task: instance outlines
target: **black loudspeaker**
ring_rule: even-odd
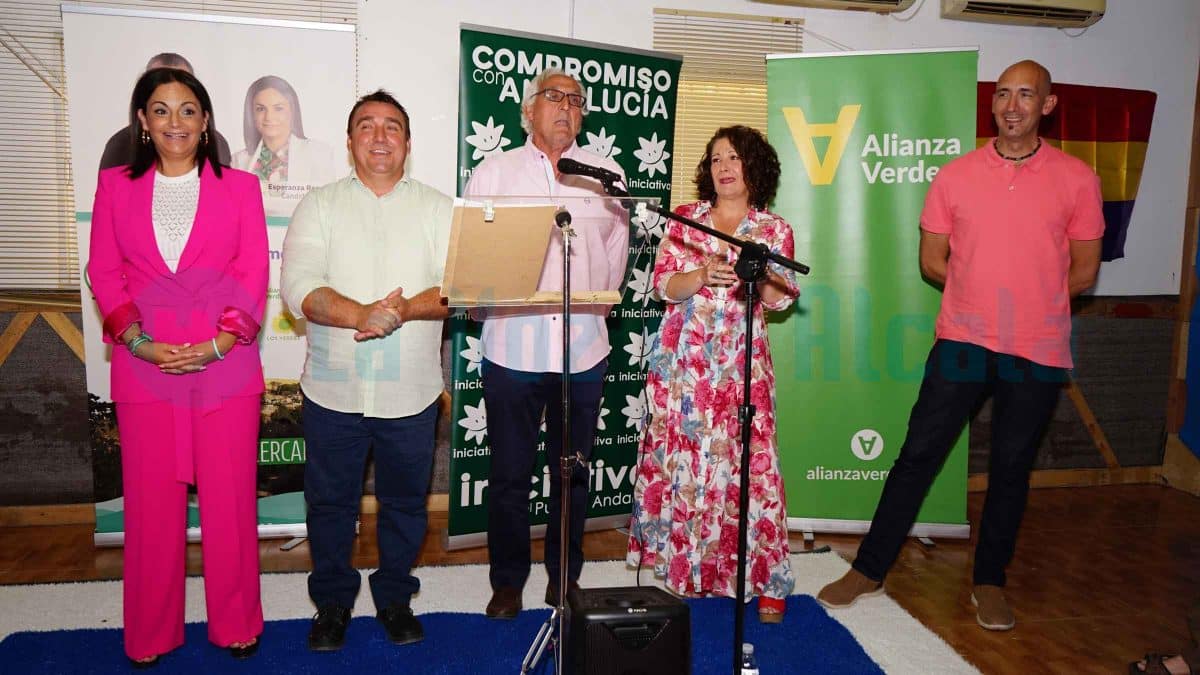
[[[573,589],[568,593],[565,618],[567,651],[564,656],[565,671],[577,675],[690,675],[690,623],[688,606],[681,600],[655,587],[620,587],[593,589]]]

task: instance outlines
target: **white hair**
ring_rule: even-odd
[[[520,121],[522,129],[528,134],[533,132],[529,118],[534,101],[538,92],[542,91],[547,80],[556,76],[569,78],[574,82],[580,94],[584,94],[584,86],[577,76],[570,74],[558,67],[550,67],[541,71],[531,80],[526,85],[524,95],[521,105],[521,116]],[[581,110],[582,114],[586,115],[588,111],[586,105]]]

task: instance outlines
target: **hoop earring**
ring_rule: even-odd
[[[141,132],[141,141],[144,145],[148,145],[151,141],[151,138],[147,131],[143,129]]]

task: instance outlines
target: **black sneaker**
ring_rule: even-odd
[[[308,639],[309,649],[315,651],[334,651],[340,649],[345,643],[345,633],[351,618],[351,609],[335,605],[329,605],[319,608],[313,619]]]
[[[394,644],[405,645],[421,641],[424,637],[423,627],[408,605],[393,604],[377,612],[377,619],[383,624],[389,640]]]

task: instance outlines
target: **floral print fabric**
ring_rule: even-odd
[[[672,275],[697,269],[711,256],[723,254],[732,265],[737,256],[723,242],[672,220],[660,247],[653,275],[654,289],[668,302],[649,360],[646,386],[650,421],[641,446],[627,563],[651,565],[672,591],[685,596],[714,595],[733,597],[736,591],[738,509],[740,486],[740,429],[737,407],[742,404],[745,333],[745,307],[740,280],[730,287],[705,287],[683,302],[673,303],[665,291]],[[757,408],[751,435],[751,449],[747,593],[777,598],[786,597],[795,585],[789,561],[784,494],[777,453],[774,377],[761,302],[754,318],[751,401]],[[781,218],[767,211],[751,210],[734,233],[736,237],[765,243],[772,251],[792,258],[794,250],[792,228]],[[787,295],[769,310],[785,310],[799,293],[793,273],[772,263],[771,270],[787,280]],[[711,226],[708,202],[680,206],[676,213]]]

